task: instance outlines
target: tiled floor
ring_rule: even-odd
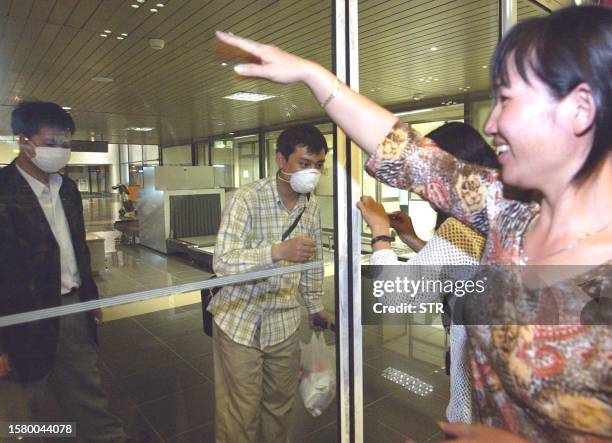
[[[147,431],[158,442],[214,442],[214,396],[211,340],[202,332],[201,307],[199,303],[147,313],[136,304],[123,306],[122,319],[104,322],[100,328],[100,362],[105,387],[109,393],[112,411],[121,417],[130,432]],[[408,437],[420,442],[433,442],[441,438],[434,421],[444,419],[449,389],[448,378],[441,367],[445,345],[444,332],[434,327],[368,326],[364,328],[363,368],[364,428],[365,442],[404,442]],[[140,246],[116,246],[110,232],[118,204],[104,199],[91,199],[84,207],[89,231],[102,232],[109,243],[107,251],[107,270],[96,277],[102,298],[106,297],[207,279],[209,275],[183,258],[164,255]],[[332,442],[337,440],[336,403],[317,418],[310,417],[297,394],[290,442]],[[434,392],[422,398],[385,378],[380,374],[387,368],[398,369],[432,385]],[[333,279],[326,268],[324,306],[333,311],[334,301]],[[303,321],[302,340],[307,341],[311,334]],[[326,332],[326,341],[333,344],[334,336]]]
[[[159,441],[200,442],[213,441],[214,419],[214,396],[211,340],[202,333],[200,304],[141,315],[105,323],[100,330],[101,349],[100,357],[105,383],[112,400],[111,404],[115,413],[125,419],[130,432],[146,430]],[[388,348],[388,343],[380,345],[380,331],[369,331],[364,334],[364,424],[365,442],[405,441],[408,437],[420,442],[427,442],[437,434],[435,421],[443,419],[448,397],[448,379],[439,366],[424,362]],[[319,417],[313,418],[305,411],[298,394],[291,432],[291,442],[336,442],[336,408],[335,403]],[[434,385],[433,393],[425,397],[421,397],[382,377],[381,372],[388,367],[394,367]],[[304,341],[311,335],[304,327],[302,333]],[[326,340],[333,343],[333,335],[327,333]],[[391,340],[391,344],[406,337]]]

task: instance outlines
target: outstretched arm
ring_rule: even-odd
[[[263,44],[227,33],[218,31],[216,35],[221,42],[239,49],[253,56],[257,62],[237,65],[233,68],[239,75],[247,77],[257,77],[284,84],[302,82],[310,89],[315,97],[321,104],[325,104],[325,110],[332,120],[342,128],[350,138],[369,154],[373,154],[381,141],[389,132],[397,120],[393,114],[367,98],[353,91],[342,83],[338,83],[335,76],[323,67],[313,62],[288,53],[274,46]],[[333,93],[333,98],[329,99]]]

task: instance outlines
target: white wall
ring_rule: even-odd
[[[179,146],[167,147],[163,148],[163,161],[164,165],[186,165],[191,166],[192,162],[191,155],[191,145],[183,145]]]
[[[19,149],[17,143],[0,143],[0,164],[9,164],[17,155]]]
[[[69,164],[74,165],[110,165],[110,177],[109,188],[119,183],[119,167],[118,144],[108,144],[108,153],[77,152],[72,152]]]

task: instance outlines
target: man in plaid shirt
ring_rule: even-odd
[[[210,302],[209,310],[214,316],[213,340],[216,408],[216,443],[235,443],[259,441],[285,443],[299,376],[299,329],[301,314],[299,294],[306,305],[310,328],[319,330],[313,321],[318,318],[327,324],[333,324],[333,318],[322,307],[323,264],[316,269],[223,287]],[[328,148],[325,139],[318,129],[310,125],[297,125],[283,131],[277,141],[276,159],[279,170],[275,176],[262,179],[238,189],[224,211],[216,243],[213,265],[215,273],[220,276],[237,274],[323,259],[319,207],[316,198],[310,195],[318,182]],[[282,242],[282,236],[299,216],[299,221],[287,239]]]

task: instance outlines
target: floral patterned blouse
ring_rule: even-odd
[[[592,443],[612,440],[612,327],[608,325],[547,325],[529,324],[515,325],[502,321],[491,325],[467,326],[473,379],[473,412],[475,421],[505,429],[534,442],[569,442]],[[396,188],[409,189],[487,237],[481,264],[519,265],[521,241],[527,227],[539,210],[536,203],[527,204],[503,198],[502,184],[496,171],[461,161],[437,147],[433,141],[422,136],[408,125],[398,122],[366,163],[366,170],[377,179]],[[610,262],[553,285],[555,290],[566,291],[573,299],[590,291],[610,291],[612,280]],[[521,286],[510,287],[493,297],[493,310],[508,319],[521,318],[514,300],[521,297]],[[539,298],[551,286],[539,292]]]

